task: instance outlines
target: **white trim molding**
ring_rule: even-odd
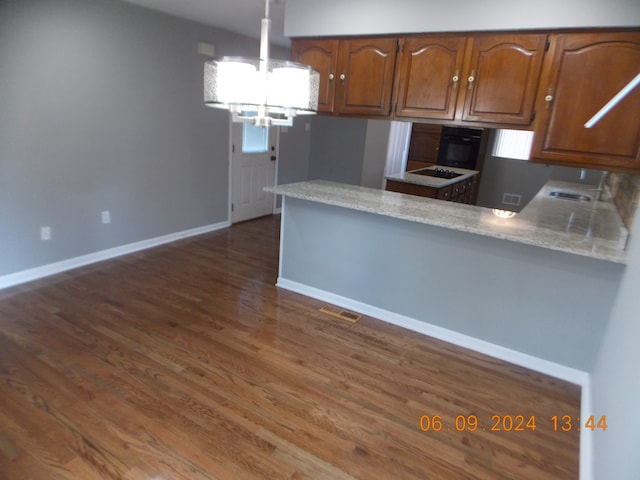
[[[593,480],[594,476],[593,465],[593,432],[585,428],[580,428],[580,441],[579,476],[580,480]],[[591,378],[589,374],[581,386],[581,404],[580,419],[588,419],[593,413],[592,406]]]
[[[357,301],[322,290],[279,277],[276,286],[342,307],[420,333],[499,359],[572,383],[582,386],[588,381],[589,373],[520,352],[444,328]]]
[[[186,238],[207,233],[229,227],[231,222],[227,221],[204,226],[132,243],[92,253],[21,271],[0,276],[0,290],[84,266],[169,243]]]

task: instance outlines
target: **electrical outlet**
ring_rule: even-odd
[[[40,237],[42,241],[47,241],[51,240],[52,236],[52,234],[51,227],[47,226],[44,226],[40,228]]]
[[[101,216],[102,224],[107,224],[111,223],[110,212],[110,211],[106,210],[108,211],[103,211],[101,212]]]
[[[199,42],[197,45],[197,52],[201,55],[207,56],[212,58],[215,57],[215,49],[214,45],[209,43],[203,42]]]

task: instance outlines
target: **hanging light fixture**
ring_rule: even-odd
[[[269,0],[265,0],[265,17],[261,21],[260,58],[224,57],[205,62],[204,71],[204,101],[207,106],[231,110],[233,122],[251,123],[257,126],[291,126],[295,115],[315,114],[317,110],[319,85],[319,72],[310,66],[295,62],[280,60],[270,60],[269,55],[269,42],[271,23],[269,16]]]

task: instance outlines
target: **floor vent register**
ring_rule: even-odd
[[[356,323],[361,319],[361,315],[355,313],[335,306],[326,305],[320,309],[320,311],[327,314],[341,319],[347,321],[351,323]]]

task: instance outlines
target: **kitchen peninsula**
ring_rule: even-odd
[[[610,201],[575,202],[548,195],[553,191],[580,193],[578,185],[549,182],[523,211],[512,218],[497,218],[490,209],[323,181],[311,181],[273,187],[269,190],[284,196],[278,286],[304,294],[549,373],[571,381],[582,372],[590,370],[624,270],[626,232]]]

